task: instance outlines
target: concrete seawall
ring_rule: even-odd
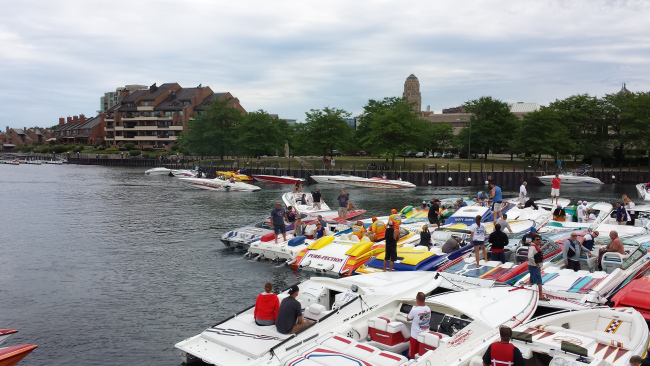
[[[541,184],[536,177],[547,174],[553,174],[553,172],[525,171],[506,170],[505,165],[491,165],[487,167],[477,164],[483,170],[462,171],[451,169],[448,164],[445,169],[440,169],[436,166],[423,166],[421,171],[385,171],[388,178],[393,179],[399,176],[403,180],[411,182],[419,186],[427,186],[430,180],[432,186],[485,186],[486,181],[492,180],[502,186],[519,186],[524,180],[530,184],[537,185]],[[207,173],[215,173],[219,171],[229,171],[237,168],[234,164],[220,165],[211,159],[206,166],[206,161],[190,158],[160,161],[156,159],[122,158],[94,157],[75,157],[75,153],[68,156],[68,163],[86,165],[131,166],[140,166],[146,169],[151,167],[162,166],[174,169],[194,169],[196,165],[200,165],[202,170]],[[309,170],[303,167],[296,161],[287,161],[284,167],[274,166],[266,166],[264,162],[258,167],[246,167],[246,174],[288,175],[307,179],[312,175],[336,175],[347,174],[362,177],[377,177],[381,174],[379,170],[337,169],[313,169]],[[589,175],[599,179],[604,183],[638,183],[650,181],[650,175],[646,169],[618,166],[620,167],[600,168],[590,171]]]

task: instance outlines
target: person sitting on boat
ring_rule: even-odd
[[[235,183],[236,181],[235,177],[233,176],[231,176],[229,180],[231,184],[232,183]]]
[[[478,201],[482,201],[488,198],[488,194],[486,192],[482,191],[481,191],[477,193],[477,195]]]
[[[431,316],[431,310],[425,303],[426,295],[422,292],[418,292],[416,296],[417,307],[412,308],[407,316],[407,320],[412,322],[411,326],[410,341],[408,355],[409,359],[414,359],[419,347],[418,337],[420,333],[429,331]]]
[[[367,231],[362,221],[358,220],[356,223],[352,228],[352,233],[360,239],[362,239],[363,236]]]
[[[521,243],[523,246],[529,246],[532,242],[532,240],[534,235],[537,235],[537,229],[533,227],[534,228],[531,228],[529,233],[525,234],[522,238]]]
[[[505,253],[504,248],[509,244],[508,235],[501,231],[501,225],[498,223],[494,225],[494,231],[488,236],[488,241],[491,245],[491,261],[499,261],[502,263],[506,263],[505,257]]]
[[[368,231],[373,233],[374,235],[374,241],[378,241],[383,240],[385,236],[386,226],[384,222],[380,220],[379,221],[376,217],[372,217],[372,224],[368,230]]]
[[[265,326],[274,325],[277,317],[280,304],[277,295],[272,292],[273,288],[272,283],[265,283],[265,292],[262,293],[257,297],[254,310],[254,317],[256,325]]]
[[[399,230],[399,227],[401,223],[402,218],[401,216],[396,209],[392,209],[391,211],[391,215],[389,217],[389,224],[392,222],[394,225],[395,230]]]
[[[420,234],[420,243],[417,245],[425,246],[429,248],[431,247],[431,234],[429,230],[428,224],[424,224],[426,225],[423,225],[422,230]]]
[[[566,211],[559,205],[558,204],[556,208],[553,212],[553,220],[555,221],[564,222],[566,219]]]
[[[297,216],[294,226],[294,237],[296,237],[304,235],[305,230],[306,226],[304,222],[302,222],[302,218],[299,216]]]
[[[287,297],[281,302],[276,323],[276,328],[279,333],[286,334],[293,334],[301,331],[314,323],[313,321],[304,321],[302,315],[301,304],[296,298],[299,293],[299,287],[296,285],[292,285],[289,291],[289,296]]]
[[[465,202],[463,198],[459,198],[459,199],[456,203],[456,205],[458,208],[467,207],[467,203]]]
[[[289,206],[287,212],[288,223],[289,222],[294,222],[296,219],[297,213],[294,209],[293,206]]]
[[[483,366],[524,366],[524,360],[521,351],[510,342],[512,335],[512,329],[506,326],[502,326],[498,329],[501,337],[500,341],[492,343],[487,349],[483,357]]]
[[[587,221],[587,223],[593,223],[595,222],[597,218],[594,212],[594,208],[589,208],[589,213]]]
[[[448,254],[460,249],[460,241],[462,240],[460,236],[453,236],[444,243],[441,249],[443,253]]]
[[[420,208],[424,211],[424,210],[428,210],[429,208],[429,206],[428,206],[426,201],[422,201]]]
[[[532,208],[537,211],[538,207],[534,202],[533,198],[529,198],[526,202],[524,206],[524,208],[530,207],[534,207]]]
[[[590,251],[594,249],[593,248],[595,243],[595,238],[599,237],[599,232],[597,231],[592,232],[594,233],[589,233],[583,236],[580,243],[583,246]]]
[[[300,203],[302,205],[307,205],[307,203],[306,194],[301,194],[303,195],[299,198],[298,203]]]
[[[322,215],[318,215],[317,217],[317,221],[325,228],[327,227],[327,224],[325,220],[323,219]]]
[[[319,222],[317,222],[316,225],[316,235],[315,239],[319,239],[325,236],[325,227]]]
[[[616,252],[622,255],[626,255],[622,241],[619,237],[617,231],[612,230],[609,235],[611,240],[609,244],[604,248],[600,248],[598,256],[598,269],[602,271],[602,265],[601,261],[604,253],[609,252]]]
[[[577,232],[572,232],[569,239],[563,244],[563,255],[565,266],[565,268],[574,270],[574,272],[581,270],[580,262],[579,261],[582,251],[585,251],[588,257],[592,256],[589,249],[582,246],[582,242],[577,241]]]

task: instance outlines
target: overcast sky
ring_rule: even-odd
[[[413,72],[421,83],[422,109],[429,105],[436,112],[485,95],[509,102],[535,102],[544,104],[575,94],[586,93],[599,96],[618,91],[624,81],[631,91],[650,91],[650,1],[511,1],[359,1],[292,1],[138,0],[124,1],[23,0],[4,2],[0,15],[0,127],[48,127],[58,123],[58,118],[80,114],[95,115],[103,93],[124,85],[178,82],[182,87],[209,86],[216,92],[229,92],[238,97],[246,110],[261,110],[304,121],[306,111],[327,106],[344,109],[358,116],[368,100],[402,95],[404,80]]]

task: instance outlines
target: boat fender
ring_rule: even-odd
[[[275,240],[275,236],[273,232],[271,232],[262,236],[260,239],[263,242],[268,242],[272,240]]]
[[[408,206],[404,207],[401,211],[400,214],[407,214],[413,210],[413,206]]]
[[[298,246],[304,244],[306,237],[307,236],[300,236],[290,239],[287,245],[290,247],[293,247]]]

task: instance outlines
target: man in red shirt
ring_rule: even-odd
[[[552,184],[552,189],[551,194],[552,198],[551,201],[551,205],[553,202],[553,198],[555,198],[556,202],[558,205],[559,193],[560,186],[561,180],[556,172],[555,177],[551,182]]]

